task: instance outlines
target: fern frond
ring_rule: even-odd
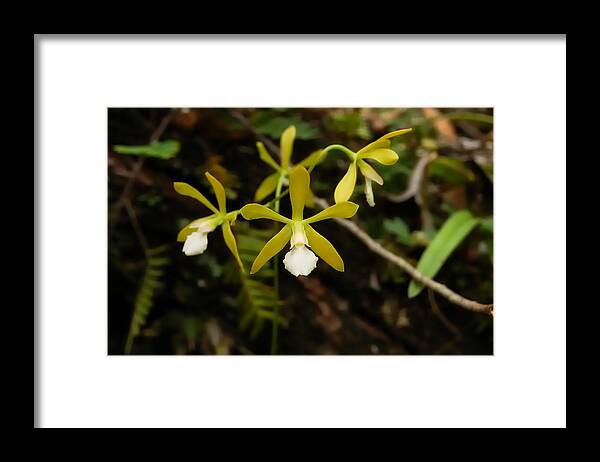
[[[251,276],[238,271],[234,275],[241,287],[237,300],[237,304],[243,311],[239,324],[240,331],[250,330],[250,337],[254,340],[260,333],[266,320],[279,323],[287,326],[287,321],[282,315],[275,315],[274,310],[276,306],[281,306],[282,302],[278,298],[272,285],[273,277],[272,263],[265,267],[259,272]],[[236,233],[239,253],[245,267],[250,267],[265,243],[272,235],[272,231],[251,228],[241,223],[237,225]],[[231,281],[235,267],[231,265],[229,273]]]
[[[146,267],[136,295],[130,327],[125,347],[125,354],[130,354],[132,349],[134,338],[139,334],[141,329],[146,322],[147,317],[153,306],[155,297],[159,290],[163,288],[164,284],[161,280],[164,273],[164,267],[171,261],[162,254],[170,247],[166,245],[147,250],[146,259]]]

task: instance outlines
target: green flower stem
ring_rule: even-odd
[[[348,155],[349,158],[353,161],[355,160],[356,154],[348,148],[342,145],[337,144],[333,144],[328,146],[322,150],[320,158],[322,158],[331,150],[339,150],[343,152]]]
[[[281,193],[278,193],[276,189],[275,197],[269,201],[263,204],[261,205],[263,205],[270,208],[274,206],[275,204],[279,204],[281,198],[282,198],[289,194],[289,189],[288,189]],[[282,189],[282,185],[278,185],[279,191]]]
[[[272,327],[271,352],[272,355],[277,354],[278,335],[279,299],[279,260],[277,256],[274,260],[274,288],[276,299],[276,303],[274,309],[274,315]],[[284,175],[282,173],[279,177],[276,189],[274,203],[274,209],[278,214],[280,210],[280,196],[282,196],[281,191],[283,184]],[[279,232],[279,224],[275,221],[275,226]]]

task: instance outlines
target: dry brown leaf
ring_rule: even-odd
[[[435,128],[441,136],[451,141],[457,141],[458,139],[456,131],[452,122],[443,116],[443,115],[438,109],[434,108],[423,108],[422,111],[426,118],[432,120]]]

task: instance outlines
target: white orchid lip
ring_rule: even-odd
[[[197,231],[188,235],[185,242],[183,247],[183,251],[186,256],[192,256],[202,254],[206,249],[208,244],[207,233],[205,232]]]
[[[215,229],[219,223],[219,217],[214,218],[210,218],[205,220],[204,219],[197,222],[197,226],[189,227],[195,230],[187,236],[182,251],[187,256],[193,256],[201,254],[206,250],[208,243],[207,234]]]
[[[192,225],[189,227],[194,229],[198,232],[207,233],[211,232],[223,221],[221,217],[217,216],[218,217],[212,217],[208,219],[204,220],[203,219],[198,222],[197,225]]]
[[[318,257],[305,245],[302,244],[292,245],[292,248],[286,255],[283,261],[286,270],[287,270],[292,274],[297,277],[300,275],[307,276],[316,268]]]
[[[368,178],[365,178],[365,192],[367,203],[372,207],[376,206],[375,205],[374,196],[372,186],[372,180]]]

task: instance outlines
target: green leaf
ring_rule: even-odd
[[[115,152],[122,154],[135,155],[165,159],[169,159],[175,156],[180,151],[180,142],[177,140],[169,140],[161,142],[156,141],[146,145],[129,146],[125,145],[115,145],[113,148]]]
[[[448,219],[437,233],[422,255],[416,269],[426,276],[434,278],[446,260],[470,232],[480,221],[467,210],[456,211],[452,216],[451,215]],[[424,286],[412,279],[408,289],[408,297],[412,298],[416,296],[423,290]]]
[[[413,238],[409,228],[405,221],[398,217],[391,219],[384,219],[383,226],[384,230],[393,235],[403,244],[409,246],[413,245]]]
[[[436,176],[450,182],[462,184],[463,183],[475,181],[475,174],[460,160],[446,156],[439,156],[429,163],[427,172],[429,176]]]
[[[493,232],[493,216],[489,216],[480,220],[480,227],[482,231],[492,234]]]
[[[493,124],[493,116],[487,114],[474,112],[462,111],[457,111],[444,114],[443,117],[452,120],[461,120],[466,121],[477,122],[487,124]]]
[[[272,117],[272,113],[264,113],[259,116],[256,116],[253,121],[258,133],[268,136],[274,139],[279,139],[284,130],[293,124],[296,128],[296,138],[305,140],[310,139],[314,139],[318,137],[320,133],[319,129],[297,116],[279,116],[279,115]]]
[[[353,137],[355,136],[361,139],[367,140],[373,137],[369,126],[366,120],[360,112],[350,110],[339,113],[335,113],[328,119],[326,119],[326,123],[333,131]]]
[[[131,354],[134,338],[138,336],[147,319],[149,313],[153,307],[155,296],[158,290],[162,289],[164,285],[161,279],[164,274],[163,267],[170,263],[170,258],[161,256],[165,252],[169,249],[168,245],[161,246],[147,250],[148,257],[146,261],[146,267],[135,299],[133,312],[130,327],[125,346],[125,354]]]

